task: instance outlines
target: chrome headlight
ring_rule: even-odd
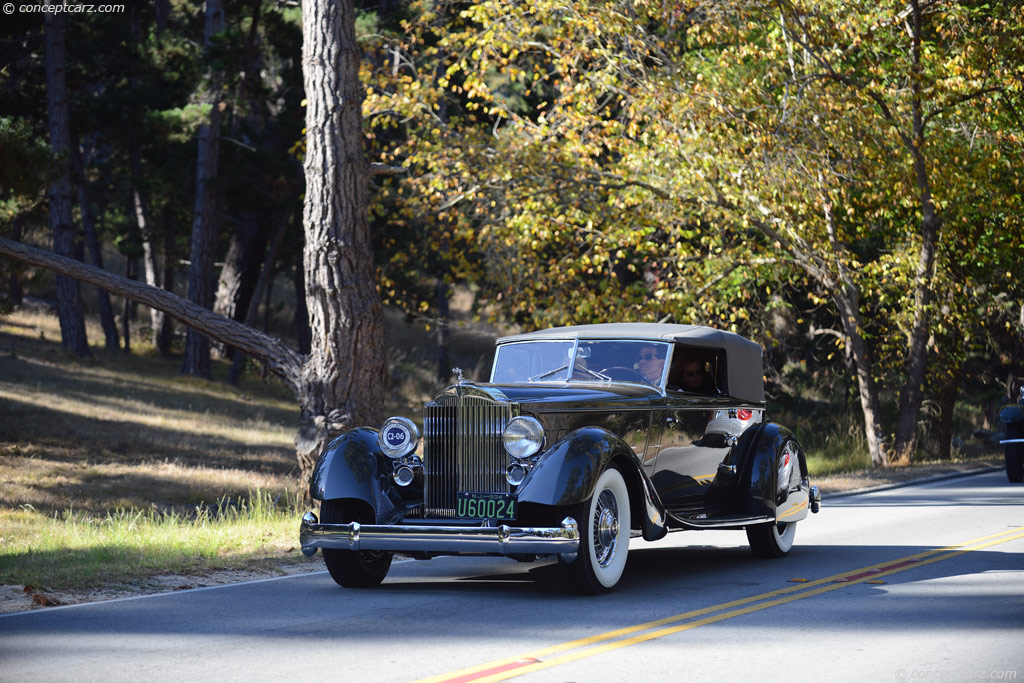
[[[514,458],[526,458],[538,452],[542,446],[544,441],[543,427],[535,418],[527,416],[518,416],[509,421],[503,435],[504,448]]]
[[[401,417],[391,417],[385,421],[378,435],[378,444],[385,455],[391,458],[401,458],[411,453],[416,449],[420,436],[418,429],[411,420]]]

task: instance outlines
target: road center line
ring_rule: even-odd
[[[931,550],[902,558],[852,570],[793,586],[672,616],[537,650],[526,654],[495,661],[424,679],[416,683],[492,683],[625,647],[802,599],[955,557],[999,544],[1024,538],[1024,528],[1016,527],[1009,530],[987,535],[959,544]],[[548,660],[542,658],[561,652],[568,653]],[[622,638],[631,634],[640,634],[629,638]]]

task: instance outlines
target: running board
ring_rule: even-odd
[[[677,515],[669,511],[670,520],[690,529],[734,529],[743,528],[749,525],[776,522],[775,517],[761,515],[754,516],[739,514],[729,514],[708,516],[704,515]]]

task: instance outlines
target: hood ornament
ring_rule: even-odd
[[[452,372],[456,375],[458,384],[463,384],[464,382],[463,370],[458,367],[454,367],[456,368],[452,368]]]

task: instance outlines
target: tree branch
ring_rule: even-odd
[[[289,387],[298,398],[302,384],[302,367],[305,359],[278,339],[200,306],[168,291],[115,275],[87,264],[18,242],[0,238],[0,254],[35,266],[44,268],[107,290],[115,294],[166,313],[207,336],[234,347],[261,361]]]

